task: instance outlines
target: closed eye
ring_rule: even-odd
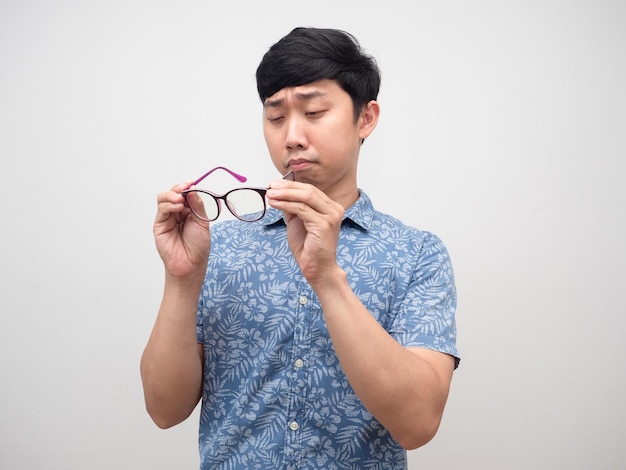
[[[313,118],[317,118],[322,116],[326,111],[327,110],[319,110],[317,111],[308,111],[304,114],[307,116]]]

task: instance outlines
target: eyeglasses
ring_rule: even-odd
[[[246,187],[232,189],[223,195],[219,195],[205,189],[189,189],[198,184],[216,170],[224,170],[241,182],[247,181],[246,177],[222,166],[218,166],[210,170],[190,184],[182,193],[187,205],[195,216],[204,221],[212,222],[220,216],[221,210],[221,201],[223,201],[228,209],[237,219],[247,222],[254,222],[263,218],[267,210],[265,195],[268,188]],[[291,171],[284,175],[283,179],[295,180],[295,174]]]

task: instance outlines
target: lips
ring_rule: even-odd
[[[302,159],[296,159],[294,160],[290,160],[287,165],[290,170],[292,171],[296,171],[304,169],[312,164],[310,160]]]

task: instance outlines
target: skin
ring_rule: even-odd
[[[329,333],[343,369],[351,385],[365,406],[389,431],[404,449],[414,449],[430,441],[438,429],[447,399],[455,361],[450,355],[420,348],[404,348],[380,326],[350,289],[346,274],[336,263],[337,242],[344,211],[358,199],[357,165],[361,144],[376,127],[380,111],[377,101],[369,101],[355,121],[351,97],[333,80],[323,80],[303,86],[284,88],[265,101],[263,111],[263,132],[273,163],[280,173],[294,171],[297,181],[277,180],[272,182],[267,193],[268,204],[285,213],[289,246],[304,275],[319,298]],[[197,344],[195,333],[196,308],[210,250],[209,226],[188,213],[180,193],[187,185],[181,184],[158,196],[158,210],[154,226],[156,245],[165,266],[165,283],[162,303],[151,335],[142,357],[141,368],[147,410],[158,426],[167,427],[177,424],[187,418],[200,400],[202,383],[202,346]]]

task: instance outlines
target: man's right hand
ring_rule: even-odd
[[[156,246],[160,256],[163,261],[167,275],[182,280],[189,277],[204,276],[210,251],[210,240],[209,223],[196,218],[187,206],[181,192],[188,188],[188,184],[178,184],[168,191],[159,193],[157,197],[158,209],[153,228]]]

